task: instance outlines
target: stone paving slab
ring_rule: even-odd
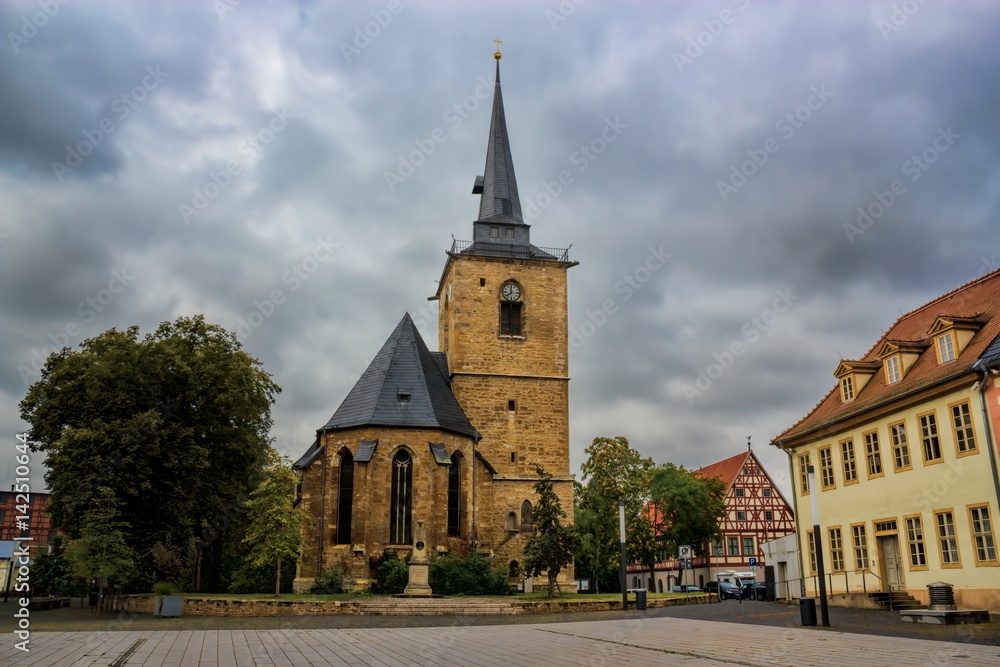
[[[967,667],[1000,665],[1000,647],[790,628],[771,627],[663,617],[547,624],[394,628],[79,632],[32,633],[28,654],[15,648],[16,637],[9,633],[0,638],[0,665],[15,667],[73,666],[216,667],[248,667],[397,666],[474,667],[644,665],[782,665],[806,666],[951,665]]]

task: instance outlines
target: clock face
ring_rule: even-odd
[[[512,283],[508,283],[502,287],[502,294],[505,299],[509,301],[517,301],[520,297],[520,290],[518,286]]]

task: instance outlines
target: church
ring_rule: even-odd
[[[519,579],[523,548],[531,534],[537,465],[551,474],[568,523],[573,523],[573,486],[570,474],[567,270],[578,263],[569,260],[568,250],[534,246],[521,210],[502,100],[497,52],[495,87],[484,174],[476,179],[471,193],[481,198],[470,241],[452,241],[434,299],[438,301],[438,352],[431,351],[406,313],[328,422],[318,429],[315,441],[294,465],[300,480],[299,504],[310,514],[304,530],[305,552],[299,562],[294,591],[307,592],[317,575],[336,564],[343,568],[345,590],[366,590],[375,577],[369,562],[389,551],[404,559],[412,552],[416,523],[424,523],[427,553],[438,556],[476,551],[511,569],[512,583]],[[563,591],[575,591],[572,565],[561,572],[558,581]]]

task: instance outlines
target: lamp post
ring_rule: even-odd
[[[624,500],[619,500],[619,516],[620,538],[620,581],[622,596],[623,611],[627,611],[627,604],[626,549],[625,516],[625,505]]]
[[[815,468],[811,465],[807,465],[808,482],[811,499],[811,505],[813,521],[813,546],[816,557],[821,615],[821,625],[829,628],[829,620],[823,555],[818,506],[818,493],[815,484]]]

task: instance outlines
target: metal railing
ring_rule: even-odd
[[[481,241],[470,241],[454,240],[450,253],[517,259],[536,259],[569,262],[569,248],[558,248],[542,247],[531,245],[519,245]]]

